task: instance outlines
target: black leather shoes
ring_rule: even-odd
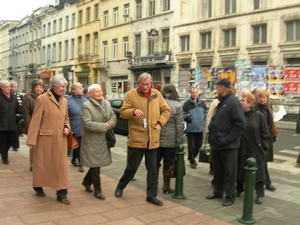
[[[206,195],[206,199],[213,199],[218,198],[222,198],[222,196],[216,195],[214,194],[215,193],[211,194],[207,196]]]
[[[275,191],[276,189],[272,184],[268,184],[267,186],[266,184],[266,189],[270,190],[271,191]]]
[[[76,161],[71,161],[71,162],[75,167],[79,167],[79,163]]]
[[[237,191],[236,193],[236,197],[241,197],[241,194],[244,192],[240,191]]]
[[[93,193],[93,190],[90,186],[85,184],[82,182],[82,185],[85,187],[86,191],[91,193],[92,191]]]
[[[101,200],[105,200],[105,196],[101,193],[99,193],[95,195],[95,197]]]
[[[154,197],[147,197],[146,200],[148,202],[158,206],[162,206],[163,204],[161,201]]]
[[[33,188],[35,191],[36,192],[37,196],[41,197],[45,197],[46,195],[44,192],[42,187],[33,187]]]
[[[69,205],[71,202],[66,198],[57,198],[57,201],[59,201],[64,204]]]
[[[233,204],[234,202],[232,200],[226,199],[225,200],[222,205],[225,206],[229,206]]]
[[[118,187],[115,191],[115,197],[120,198],[122,197],[123,191],[122,189],[118,189]]]
[[[262,204],[263,202],[263,197],[258,197],[260,198],[257,198],[255,202],[258,204]]]
[[[7,160],[3,160],[3,164],[9,164],[9,161]]]

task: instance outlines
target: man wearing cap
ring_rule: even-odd
[[[241,136],[246,127],[246,122],[243,110],[237,98],[232,93],[230,89],[231,83],[229,79],[221,79],[217,84],[217,91],[220,102],[217,107],[208,127],[209,131],[209,137],[208,139],[213,153],[212,156],[214,176],[214,192],[206,197],[208,199],[222,198],[224,190],[226,194],[223,206],[228,206],[233,204],[235,200],[235,189],[237,174],[237,159]]]

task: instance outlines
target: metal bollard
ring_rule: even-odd
[[[128,140],[127,143],[127,166],[129,163],[129,159],[130,149],[128,145]],[[135,181],[137,179],[133,177],[131,180],[131,181]],[[129,134],[127,137],[127,141],[129,138]]]
[[[255,219],[253,217],[253,202],[254,196],[253,198],[254,192],[255,178],[256,170],[257,170],[256,166],[256,162],[255,158],[250,157],[252,158],[248,158],[246,162],[246,166],[244,167],[245,171],[245,188],[244,203],[243,214],[241,218],[239,220],[240,223],[247,224],[253,224],[255,223]]]
[[[183,152],[184,148],[184,146],[182,145],[178,145],[176,146],[177,150],[176,153],[177,157],[176,166],[176,181],[175,192],[172,196],[172,198],[179,199],[185,199],[186,197],[183,193],[183,176],[185,175],[185,171],[184,156],[185,152]]]

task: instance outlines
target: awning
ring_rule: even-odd
[[[42,72],[40,76],[40,78],[43,78],[41,79],[46,78],[50,78],[51,76],[51,72]]]
[[[173,68],[174,65],[172,64],[166,64],[162,65],[155,65],[139,66],[133,66],[127,69],[134,71],[140,71],[157,70],[167,68]]]

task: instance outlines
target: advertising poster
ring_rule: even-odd
[[[300,67],[285,67],[284,70],[284,81],[287,82],[300,82]]]
[[[287,94],[298,94],[300,90],[300,81],[299,83],[291,82],[285,82],[284,85],[284,93]]]
[[[266,66],[253,66],[251,69],[251,82],[252,80],[251,90],[253,90],[255,88],[260,88],[266,90],[267,78],[267,70]]]
[[[268,79],[270,83],[274,83],[278,82],[281,83],[285,81],[285,77],[283,68],[281,67],[283,66],[269,66],[268,69]]]
[[[270,92],[270,98],[284,98],[284,83],[268,83],[268,89]]]

